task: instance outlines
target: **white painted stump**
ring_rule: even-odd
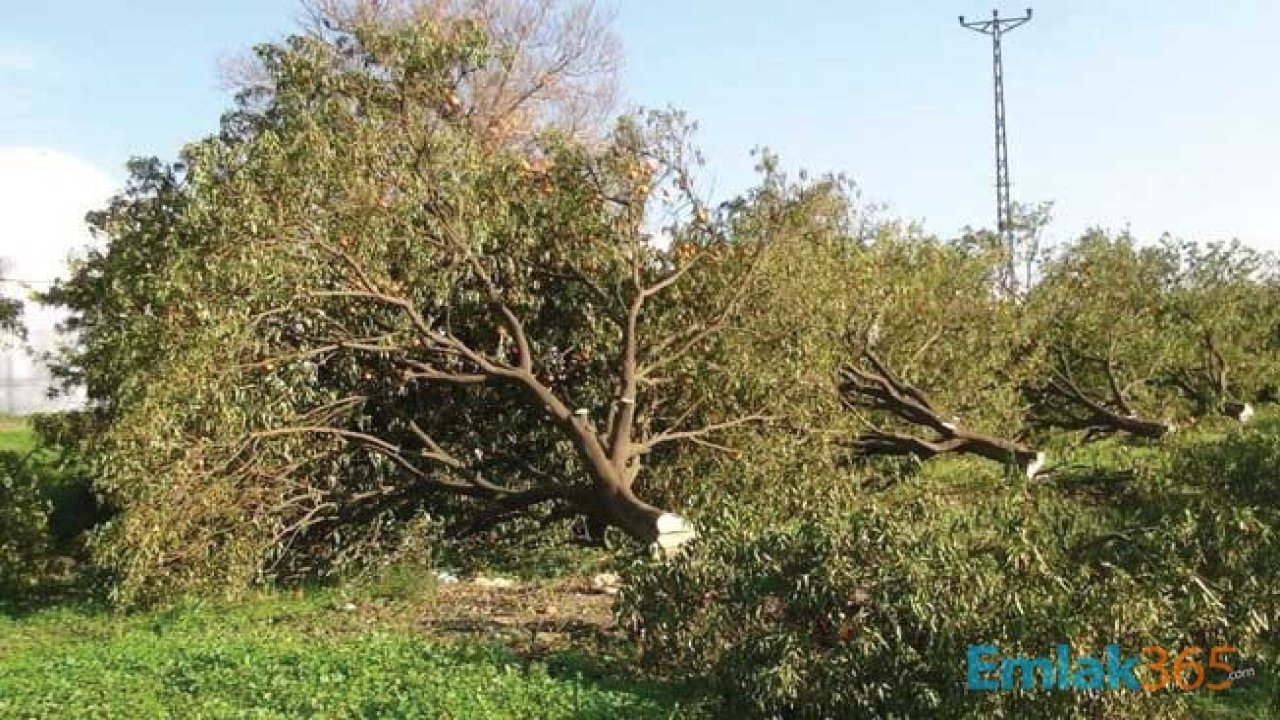
[[[1025,472],[1027,479],[1034,479],[1044,467],[1047,457],[1045,452],[1039,451],[1036,455],[1034,460],[1027,465]]]
[[[658,534],[657,538],[651,547],[653,554],[660,559],[668,559],[677,554],[680,548],[697,537],[696,529],[680,516],[670,513],[663,513],[658,519],[656,523]]]

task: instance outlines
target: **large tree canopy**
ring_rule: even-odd
[[[1274,256],[1254,250],[1236,241],[1204,244],[1166,241],[1169,250],[1179,255],[1179,273],[1169,289],[1169,329],[1180,334],[1179,358],[1160,380],[1163,385],[1175,387],[1197,415],[1220,411],[1253,400],[1265,399],[1280,380],[1280,300],[1275,290],[1280,277]]]
[[[610,24],[611,16],[589,0],[308,0],[309,17],[307,32],[322,41],[342,47],[357,43],[359,30],[372,26],[407,29],[429,25],[451,32],[480,32],[485,36],[486,52],[457,73],[443,99],[452,118],[469,126],[477,140],[493,147],[529,147],[543,130],[552,128],[582,141],[600,140],[614,111],[621,60],[620,44]],[[277,75],[256,56],[238,58],[226,68],[227,77],[243,102],[260,107],[272,101]]]
[[[693,441],[715,451],[717,433],[769,420],[767,402],[704,408],[694,397],[721,382],[735,398],[733,370],[697,362],[730,336],[774,244],[795,233],[809,194],[761,191],[717,211],[698,198],[687,125],[670,113],[622,122],[604,146],[587,146],[550,132],[532,150],[495,147],[450,109],[457,81],[486,60],[487,36],[471,23],[449,28],[434,22],[361,27],[338,43],[307,35],[258,51],[275,89],[267,105],[247,104],[227,116],[221,135],[189,146],[179,167],[137,162],[129,190],[93,221],[111,243],[50,296],[73,309],[84,347],[61,364],[64,377],[87,384],[100,431],[90,438],[105,488],[126,511],[111,528],[106,546],[128,579],[123,592],[145,592],[156,583],[246,580],[272,568],[306,570],[368,540],[379,542],[425,511],[464,530],[481,528],[535,508],[584,517],[648,542],[685,528],[679,517],[640,499],[646,458],[670,445]]]

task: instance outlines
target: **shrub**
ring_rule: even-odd
[[[0,595],[20,598],[59,588],[68,590],[71,583],[90,579],[86,564],[88,531],[110,517],[112,510],[100,502],[94,491],[91,472],[77,453],[61,445],[56,429],[58,416],[35,417],[32,423],[35,433],[20,452],[0,451]]]
[[[1135,479],[1131,493],[1111,504],[1080,500],[1046,484],[957,493],[923,483],[866,500],[827,519],[804,519],[753,527],[743,517],[724,513],[706,523],[702,539],[685,555],[665,565],[636,567],[619,603],[620,622],[631,630],[650,660],[708,678],[722,692],[761,717],[1162,717],[1182,714],[1184,697],[1175,693],[1093,692],[975,692],[966,690],[966,648],[976,644],[997,644],[1003,656],[1051,656],[1057,643],[1070,643],[1074,655],[1101,655],[1106,644],[1118,643],[1127,656],[1150,644],[1175,649],[1194,644],[1239,646],[1245,658],[1258,649],[1258,625],[1234,624],[1247,612],[1222,599],[1214,586],[1248,589],[1250,609],[1274,608],[1275,575],[1260,564],[1274,555],[1275,518],[1254,516],[1260,530],[1241,549],[1220,545],[1225,516],[1191,511],[1193,529],[1168,505],[1140,502],[1146,494],[1169,491],[1161,468],[1152,468]],[[1234,438],[1215,450],[1200,447],[1175,454],[1169,463],[1201,478],[1192,467],[1211,467],[1208,457],[1230,452],[1242,469],[1264,460],[1237,451]],[[1147,523],[1145,537],[1134,523]]]
[[[1185,628],[1214,616],[1222,623],[1217,630],[1240,634],[1236,641],[1242,644],[1255,637],[1271,647],[1280,642],[1280,513],[1280,433],[1273,420],[1265,420],[1259,427],[1213,439],[1189,438],[1173,449],[1161,470],[1142,483],[1132,483],[1116,501],[1114,525],[1125,537],[1122,561],[1131,572],[1186,598],[1183,608]],[[1216,629],[1202,628],[1209,635]]]
[[[50,506],[40,486],[40,475],[32,470],[32,455],[0,451],[0,595],[19,594],[39,583],[40,569],[49,551],[49,522]]]
[[[96,489],[91,465],[80,448],[79,440],[89,432],[89,414],[85,412],[35,414],[29,418],[38,451],[32,458],[42,478],[40,486],[50,505],[49,525],[53,541],[59,550],[65,553],[78,554],[88,531],[106,522],[117,510],[102,499]]]

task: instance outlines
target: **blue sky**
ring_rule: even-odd
[[[777,150],[789,167],[846,171],[861,185],[867,198],[888,203],[892,214],[923,221],[929,230],[948,236],[967,224],[987,226],[993,213],[990,48],[986,38],[959,28],[956,15],[988,16],[991,3],[943,1],[755,0],[619,0],[617,26],[628,53],[624,87],[632,104],[682,107],[700,122],[710,172],[721,195],[752,181],[750,150],[761,144]],[[1011,166],[1015,200],[1056,202],[1053,237],[1065,237],[1092,225],[1131,229],[1149,239],[1163,232],[1208,239],[1234,236],[1280,251],[1280,62],[1280,4],[1273,0],[1153,1],[1056,0],[1034,3],[1036,19],[1006,40]],[[0,146],[44,147],[83,160],[119,180],[131,154],[173,156],[182,143],[212,130],[230,98],[217,79],[219,61],[257,42],[282,36],[294,27],[301,10],[296,0],[223,0],[217,3],[164,0],[9,2],[0,18]],[[1000,6],[1007,15],[1022,11],[1020,4]]]

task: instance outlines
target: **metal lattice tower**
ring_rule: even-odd
[[[1012,18],[1000,18],[997,10],[993,10],[991,21],[966,22],[964,15],[959,17],[960,24],[964,27],[992,37],[994,88],[997,219],[997,228],[1001,238],[1012,247],[1012,216],[1004,92],[1004,78],[1002,52],[1002,36],[1030,21],[1032,17],[1032,9],[1028,8],[1024,16]]]

